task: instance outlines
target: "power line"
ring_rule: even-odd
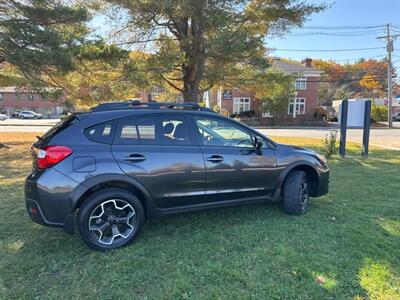
[[[345,25],[341,26],[339,25],[337,26],[311,26],[303,27],[301,28],[308,29],[317,29],[321,30],[322,29],[326,30],[330,30],[345,29],[343,30],[350,29],[370,29],[383,28],[386,26],[384,25],[365,26],[349,26]]]
[[[387,56],[385,55],[378,55],[374,56],[364,57],[356,58],[340,59],[330,59],[336,62],[340,61],[344,61],[344,62],[352,60],[355,61],[364,60],[368,60],[376,58],[382,58]]]
[[[385,49],[385,47],[371,47],[369,48],[362,48],[344,49],[285,49],[281,48],[281,49],[276,48],[272,48],[271,50],[275,51],[279,51],[298,52],[303,52],[301,51],[308,52],[338,52],[355,51],[374,50],[381,49]]]
[[[310,30],[306,28],[300,28],[295,30],[291,33],[289,34],[325,34],[329,35],[340,34],[346,35],[359,34],[370,34],[384,32],[384,28],[378,29],[373,29],[353,30],[349,30],[351,31],[345,30],[337,30],[331,31],[322,29],[318,30]]]
[[[370,36],[382,33],[381,31],[376,31],[372,32],[368,32],[358,33],[354,32],[344,33],[337,33],[317,32],[308,32],[300,33],[286,34],[285,36],[295,37],[312,36],[325,36],[344,37],[353,37],[366,36]]]

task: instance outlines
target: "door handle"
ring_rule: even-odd
[[[215,163],[223,161],[223,157],[219,155],[213,155],[211,156],[206,158],[206,160],[211,162]]]
[[[146,157],[144,155],[140,154],[131,154],[123,159],[126,161],[131,162],[138,162],[146,160]]]

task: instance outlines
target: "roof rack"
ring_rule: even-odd
[[[172,109],[193,110],[197,110],[202,111],[213,112],[214,111],[206,107],[202,107],[197,103],[183,103],[161,102],[142,102],[139,100],[125,100],[127,101],[112,102],[102,103],[95,107],[91,108],[91,112],[107,111],[114,110],[139,109]]]

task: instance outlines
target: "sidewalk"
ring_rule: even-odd
[[[6,119],[8,120],[0,121],[0,126],[47,126],[52,126],[59,122],[61,120],[59,119]]]

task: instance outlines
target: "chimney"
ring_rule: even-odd
[[[311,58],[307,58],[305,59],[301,62],[302,64],[303,65],[307,67],[312,67],[312,60]]]

